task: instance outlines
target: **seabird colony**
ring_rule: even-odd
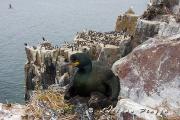
[[[89,31],[85,31],[78,33],[77,34],[75,38],[75,42],[78,42],[76,43],[81,42],[82,44],[85,43],[83,44],[90,43],[100,43],[106,45],[108,44],[111,45],[119,46],[119,42],[123,40],[124,39],[125,39],[129,38],[130,34],[129,36],[125,31],[119,32],[114,32],[116,31],[101,33],[103,32],[98,32],[90,30]]]

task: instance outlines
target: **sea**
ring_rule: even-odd
[[[116,20],[119,15],[124,13],[131,6],[137,14],[141,15],[146,8],[148,0],[0,0],[0,103],[5,103],[9,102],[14,103],[19,103],[23,104],[24,102],[25,81],[24,78],[24,65],[26,62],[26,56],[24,48],[24,43],[28,43],[28,45],[35,45],[42,41],[42,37],[44,37],[56,45],[62,44],[65,41],[72,41],[76,33],[85,30],[94,30],[102,32],[114,31],[115,27]],[[8,9],[11,4],[12,8]]]

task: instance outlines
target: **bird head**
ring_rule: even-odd
[[[72,54],[70,57],[70,61],[72,66],[79,68],[81,70],[90,70],[92,68],[92,64],[91,60],[87,54],[85,53],[75,53],[76,54]]]

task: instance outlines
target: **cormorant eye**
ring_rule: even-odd
[[[71,55],[70,59],[73,63],[74,62],[77,60],[76,56],[72,55]]]

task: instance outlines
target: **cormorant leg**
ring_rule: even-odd
[[[71,99],[71,98],[76,96],[77,94],[76,90],[75,90],[74,86],[71,86],[67,92],[65,94],[64,99],[68,100]]]
[[[113,101],[117,101],[118,99],[119,94],[120,90],[120,82],[118,78],[119,77],[113,76],[113,78],[109,80],[105,81],[106,85],[108,85],[109,89],[110,87],[111,92],[110,99]]]

